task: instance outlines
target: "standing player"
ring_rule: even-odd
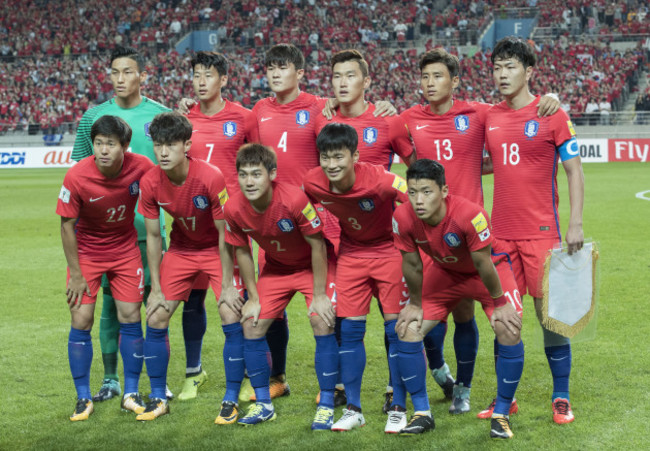
[[[199,52],[190,60],[193,73],[193,88],[199,102],[189,110],[187,117],[192,124],[192,145],[189,151],[189,157],[206,161],[218,167],[224,175],[228,191],[233,193],[239,190],[235,165],[236,151],[245,142],[254,142],[258,140],[257,123],[252,112],[236,104],[222,98],[221,90],[228,82],[228,61],[223,55],[213,52]],[[208,285],[207,280],[200,277],[183,309],[183,328],[186,352],[186,378],[182,391],[177,398],[184,400],[196,398],[199,387],[205,383],[207,376],[201,365],[202,344],[207,325],[207,317],[204,303]]]
[[[319,202],[338,219],[341,227],[341,240],[337,265],[336,285],[337,289],[337,317],[342,318],[341,325],[340,364],[342,380],[345,386],[348,404],[341,418],[333,425],[332,430],[345,431],[365,425],[360,403],[361,383],[366,361],[366,355],[363,341],[366,328],[366,318],[373,295],[380,300],[385,321],[385,329],[389,342],[389,355],[393,356],[397,340],[395,332],[395,321],[400,310],[408,301],[408,294],[404,292],[399,254],[393,244],[391,233],[391,217],[396,201],[406,202],[406,182],[400,177],[386,171],[383,167],[367,163],[358,163],[360,156],[357,147],[357,131],[347,124],[332,123],[324,127],[319,134],[317,144],[320,155],[320,168],[315,168],[308,172],[304,181],[305,192],[315,201]],[[396,359],[388,357],[389,369],[392,376],[395,370]],[[404,407],[405,401],[395,392],[394,400]]]
[[[148,76],[143,58],[134,48],[117,46],[112,52],[110,58],[110,79],[115,93],[115,97],[85,112],[80,121],[71,157],[77,161],[93,154],[93,149],[90,131],[94,122],[104,115],[114,115],[123,119],[129,124],[133,132],[129,150],[147,157],[155,163],[156,161],[149,131],[150,124],[154,116],[169,109],[141,94],[141,88]],[[104,401],[120,394],[121,389],[117,372],[117,354],[119,339],[119,326],[114,299],[107,278],[102,278],[103,302],[99,336],[104,368],[104,378],[101,389],[93,398],[94,401]],[[138,242],[143,264],[145,280],[145,300],[150,289],[150,279],[146,255],[146,234],[143,217],[136,212],[135,224],[138,235]],[[164,220],[161,215],[161,229],[164,237]]]
[[[93,352],[90,332],[94,321],[94,309],[102,275],[106,274],[114,293],[121,338],[120,347],[124,364],[125,392],[121,408],[139,413],[145,410],[138,389],[143,357],[143,337],[140,316],[140,309],[143,293],[143,268],[137,245],[137,234],[133,224],[140,179],[154,165],[146,157],[126,152],[133,132],[125,121],[115,116],[104,115],[92,125],[90,133],[94,156],[86,158],[70,169],[66,175],[60,193],[56,211],[61,217],[61,236],[68,267],[67,296],[71,314],[71,327],[68,344],[68,352],[71,372],[75,383],[78,399],[71,421],[86,420],[93,411],[90,388],[90,371]]]
[[[147,254],[150,264],[152,288],[147,304],[147,332],[144,347],[144,354],[151,383],[151,395],[145,411],[135,418],[139,420],[152,420],[169,412],[165,391],[169,355],[168,332],[169,320],[181,301],[186,301],[197,278],[202,274],[207,277],[215,293],[234,296],[238,295],[232,283],[232,267],[231,250],[225,244],[222,206],[228,198],[224,177],[219,169],[203,161],[190,158],[186,155],[191,146],[192,126],[188,119],[177,113],[162,113],[153,119],[150,129],[159,166],[154,168],[142,179],[139,209],[145,218],[147,233]],[[236,339],[240,316],[221,303],[219,310],[226,338],[223,355],[227,382],[225,401],[236,401],[239,385],[233,386],[229,381],[237,379],[243,373],[241,341]],[[158,225],[161,205],[174,219],[169,250],[162,258],[161,245],[162,239]]]
[[[413,107],[401,114],[407,125],[419,158],[427,158],[441,163],[445,168],[446,179],[453,195],[463,197],[483,207],[483,196],[481,179],[486,117],[491,105],[479,102],[470,102],[454,99],[453,95],[460,82],[459,75],[460,67],[458,58],[437,47],[423,54],[419,62],[421,89],[428,104]],[[474,316],[474,301],[465,299],[453,312],[455,323],[454,343],[457,365],[457,379],[455,383],[444,360],[442,350],[447,327],[446,320],[440,322],[425,338],[428,360],[434,379],[452,399],[450,413],[460,414],[470,411],[469,395],[478,347],[478,330]],[[556,96],[548,95],[541,99],[538,110],[540,116],[553,114],[560,108]],[[433,262],[428,258],[424,258],[424,271],[427,275],[432,269]],[[425,299],[430,293],[429,284],[425,282],[424,293]],[[424,280],[428,282],[433,278],[425,275]],[[489,419],[492,412],[484,412]],[[513,403],[513,412],[518,408]]]
[[[298,292],[303,293],[310,313],[310,321],[316,341],[315,366],[321,391],[320,401],[312,426],[312,430],[330,430],[334,414],[334,392],[338,371],[338,345],[334,334],[335,314],[333,304],[334,265],[328,268],[327,247],[321,233],[323,228],[315,209],[301,190],[289,184],[275,183],[277,164],[275,153],[268,147],[258,144],[250,144],[239,149],[236,162],[241,190],[226,204],[224,211],[228,227],[226,238],[235,247],[242,277],[249,292],[249,299],[242,309],[242,320],[244,331],[244,359],[256,399],[245,416],[237,421],[243,425],[252,425],[265,421],[272,421],[276,417],[269,390],[270,368],[268,358],[269,349],[265,336],[268,329],[275,319],[281,317],[292,297]],[[249,245],[249,237],[255,240],[265,252],[265,263],[256,284],[253,259]],[[231,304],[234,311],[241,305]]]
[[[568,116],[562,109],[551,117],[539,118],[536,114],[539,97],[531,94],[528,85],[536,60],[534,51],[526,41],[519,38],[507,37],[498,42],[492,55],[494,82],[505,100],[490,111],[486,125],[486,146],[492,157],[494,172],[493,224],[495,236],[504,242],[511,257],[514,271],[520,291],[534,297],[536,304],[542,298],[541,283],[543,261],[548,251],[562,242],[558,213],[557,171],[559,159],[562,163],[568,179],[570,216],[566,239],[569,255],[583,247],[582,215],[584,195],[584,179],[575,132]],[[543,328],[545,350],[553,378],[552,408],[554,421],[559,424],[572,422],[574,418],[569,401],[569,379],[571,368],[571,349],[569,339]]]
[[[481,302],[495,332],[500,357],[497,364],[498,395],[491,426],[491,436],[497,438],[512,438],[508,414],[523,369],[524,349],[520,336],[521,324],[521,301],[507,257],[498,247],[491,249],[494,239],[490,232],[489,218],[482,207],[459,196],[448,195],[443,166],[439,163],[428,159],[420,159],[407,170],[408,193],[410,204],[403,204],[396,209],[393,221],[395,243],[402,253],[402,267],[411,295],[410,302],[401,312],[396,328],[401,339],[414,347],[410,352],[422,351],[421,338],[441,320],[445,319],[463,298],[475,299]],[[415,393],[426,392],[426,366],[408,353],[402,352],[403,341],[399,341],[399,378],[395,378],[398,384],[403,382],[413,399]],[[434,288],[432,298],[422,297],[423,269],[420,251],[424,252],[435,262],[432,273]],[[401,431],[402,435],[420,433],[433,428],[433,419],[416,411],[409,425]]]

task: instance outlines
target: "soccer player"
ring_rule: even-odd
[[[283,316],[286,307],[296,292],[303,292],[310,314],[310,321],[316,342],[315,365],[321,392],[320,401],[312,426],[312,430],[330,430],[334,414],[334,391],[339,370],[338,347],[334,331],[335,322],[333,281],[334,267],[328,264],[328,249],[322,235],[323,226],[315,209],[302,190],[289,184],[276,183],[277,162],[274,150],[260,144],[247,144],[238,151],[236,163],[241,191],[236,193],[224,207],[227,229],[226,240],[235,247],[241,275],[249,293],[249,299],[244,305],[229,303],[234,311],[240,308],[244,332],[243,356],[252,387],[255,391],[256,402],[249,409],[246,415],[238,420],[238,424],[251,425],[274,420],[276,416],[269,390],[270,368],[268,358],[269,349],[265,335],[274,320]],[[253,259],[249,245],[249,237],[255,240],[265,252],[265,264],[256,283]]]
[[[220,169],[203,161],[190,158],[186,155],[191,146],[192,126],[188,119],[178,113],[161,113],[152,120],[150,129],[156,155],[159,164],[142,178],[139,211],[144,216],[147,233],[147,254],[150,264],[152,288],[147,304],[147,330],[144,347],[144,354],[151,383],[151,394],[145,411],[135,418],[139,420],[152,420],[169,412],[165,390],[169,356],[168,329],[170,318],[180,303],[186,301],[198,277],[203,274],[207,277],[214,292],[226,295],[235,289],[232,283],[232,265],[231,252],[224,240],[225,225],[222,208],[228,197],[225,181]],[[239,316],[225,305],[220,305],[219,310],[226,339],[223,355],[227,381],[238,379],[230,371],[243,373]],[[158,224],[161,205],[173,218],[170,246],[163,259],[161,243],[162,238]],[[225,401],[235,402],[240,386],[227,383]]]
[[[395,390],[402,390],[401,383],[411,395],[416,411],[408,426],[401,430],[400,434],[414,434],[433,429],[434,423],[428,412],[418,412],[416,398],[423,395],[428,407],[426,395],[426,368],[423,361],[421,340],[439,321],[445,319],[462,298],[476,299],[481,302],[495,332],[499,354],[497,365],[498,391],[491,426],[491,437],[512,438],[508,414],[523,369],[524,349],[520,336],[521,324],[521,300],[507,257],[494,242],[487,213],[482,207],[459,196],[450,195],[445,181],[444,168],[440,163],[427,159],[420,159],[407,170],[408,195],[410,203],[401,205],[395,210],[393,221],[395,244],[402,254],[402,269],[409,288],[410,302],[400,313],[396,328],[400,337],[398,361],[399,378],[394,376]],[[433,297],[423,298],[423,266],[420,250],[435,262],[429,283],[434,284]]]
[[[459,75],[460,69],[458,58],[441,48],[436,48],[423,54],[419,62],[421,88],[427,104],[414,106],[401,114],[407,125],[419,158],[427,158],[441,163],[445,168],[446,179],[453,195],[463,197],[483,207],[483,197],[481,177],[482,168],[486,118],[491,105],[479,102],[471,102],[454,99],[454,91],[460,83]],[[475,361],[478,350],[478,330],[474,316],[474,301],[469,299],[459,303],[453,314],[455,323],[454,346],[456,352],[457,376],[455,383],[443,356],[443,345],[447,326],[446,319],[438,324],[425,338],[425,346],[432,375],[448,397],[452,399],[449,411],[454,414],[467,413],[470,409],[469,396]],[[539,117],[554,114],[559,108],[559,103],[555,95],[546,95],[541,98],[538,108]],[[432,280],[427,274],[433,270],[431,259],[424,258],[425,280]],[[488,419],[492,412],[485,412]],[[518,408],[513,403],[513,411]]]
[[[568,180],[570,215],[566,239],[569,255],[583,247],[582,215],[584,195],[584,179],[578,145],[570,118],[562,109],[550,117],[540,118],[536,114],[539,97],[531,94],[528,86],[536,60],[535,52],[526,41],[516,37],[507,37],[498,42],[491,56],[494,82],[505,100],[490,110],[486,124],[486,146],[492,157],[494,174],[493,224],[495,237],[504,242],[512,260],[513,268],[521,294],[527,292],[539,303],[542,297],[541,284],[544,259],[548,251],[562,242],[558,213],[557,168],[561,160]],[[569,339],[543,328],[545,350],[553,379],[552,408],[554,421],[559,424],[572,422],[574,418],[569,399],[569,380],[572,356]]]
[[[348,404],[341,417],[331,428],[336,431],[346,431],[365,425],[360,402],[361,383],[366,361],[366,355],[363,341],[366,328],[366,318],[373,295],[381,302],[385,321],[385,331],[388,335],[390,355],[396,354],[393,349],[396,344],[395,323],[398,313],[408,300],[408,295],[405,291],[400,268],[400,256],[393,244],[391,233],[391,217],[396,201],[406,202],[406,183],[401,177],[388,172],[381,166],[365,163],[359,163],[360,153],[357,147],[358,139],[356,130],[348,124],[332,123],[322,128],[317,140],[317,147],[320,154],[320,168],[315,168],[308,172],[303,182],[305,191],[314,201],[319,202],[338,219],[341,227],[341,241],[337,263],[336,279],[337,295],[337,317],[342,318],[341,325],[340,364],[342,381],[345,386]],[[395,372],[396,359],[390,357],[388,361],[391,375]],[[394,402],[406,403],[395,394]]]
[[[123,119],[129,124],[132,130],[132,137],[129,150],[135,153],[144,155],[156,163],[149,130],[150,123],[155,115],[170,110],[162,105],[142,95],[141,88],[148,76],[143,57],[134,48],[117,46],[112,52],[110,58],[110,80],[113,86],[115,97],[85,112],[80,121],[71,157],[77,161],[93,154],[93,145],[90,133],[93,123],[105,115],[114,115]],[[120,394],[121,389],[117,372],[117,354],[119,342],[119,326],[114,299],[108,280],[105,276],[102,281],[103,295],[103,302],[99,333],[104,369],[104,376],[102,386],[97,394],[92,397],[94,401],[104,401]],[[150,278],[146,255],[146,233],[142,216],[136,212],[135,225],[138,235],[138,242],[144,269],[145,301],[150,289]],[[161,229],[164,237],[164,218],[161,214]]]
[[[60,193],[56,211],[61,217],[61,236],[68,267],[67,295],[71,316],[71,327],[68,344],[69,363],[77,392],[78,400],[70,421],[86,420],[93,411],[90,388],[90,371],[93,354],[91,331],[94,320],[94,308],[102,276],[106,274],[115,297],[121,339],[119,346],[124,365],[125,394],[122,400],[122,408],[138,413],[145,411],[138,388],[143,356],[143,337],[140,314],[143,291],[143,268],[137,244],[137,234],[133,224],[140,179],[154,165],[146,157],[126,152],[133,132],[125,121],[115,116],[104,115],[92,125],[90,133],[94,156],[87,157],[71,168],[66,175]]]
[[[189,151],[189,157],[206,161],[218,167],[224,175],[228,191],[234,193],[239,189],[235,164],[236,152],[244,142],[254,142],[258,140],[257,122],[252,112],[232,102],[222,98],[221,90],[228,82],[228,61],[222,54],[214,52],[198,52],[190,62],[193,73],[193,90],[199,101],[189,110],[187,117],[192,124],[192,145]],[[207,325],[205,304],[208,282],[204,277],[200,277],[183,309],[183,328],[186,352],[186,379],[178,399],[185,400],[196,398],[199,387],[205,383],[207,376],[201,365],[201,355],[203,339]]]

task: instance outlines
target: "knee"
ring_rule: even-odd
[[[495,324],[494,330],[498,343],[503,345],[510,346],[515,345],[521,341],[521,334],[519,329],[516,329],[514,334],[501,322],[497,321]]]
[[[223,325],[231,324],[240,321],[241,315],[235,312],[224,304],[219,305],[219,312],[221,319]]]
[[[543,327],[544,346],[545,348],[561,346],[568,345],[570,344],[570,339],[549,330]]]
[[[168,312],[162,308],[158,308],[147,320],[147,325],[153,328],[160,329],[164,329],[168,327],[169,323],[170,317]]]
[[[329,327],[322,319],[320,316],[310,316],[310,323],[314,333],[314,335],[319,336],[328,335],[334,333],[334,328]]]

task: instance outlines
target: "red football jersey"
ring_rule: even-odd
[[[512,110],[504,101],[490,109],[486,124],[486,146],[491,155],[494,169],[494,196],[492,213],[494,232],[498,238],[511,240],[560,238],[559,218],[558,213],[557,173],[559,157],[558,147],[573,137],[575,132],[567,113],[561,110],[549,117],[540,118],[537,116],[538,96],[532,103],[518,110]]]
[[[477,275],[470,253],[485,248],[489,243],[493,245],[492,259],[495,263],[506,258],[506,254],[500,253],[490,229],[489,216],[481,206],[462,197],[449,194],[445,200],[447,209],[446,214],[442,221],[436,226],[430,226],[417,217],[410,203],[401,204],[395,211],[393,218],[393,232],[396,247],[405,252],[416,252],[419,248],[432,258],[435,263],[446,270],[458,273]]]
[[[327,100],[301,91],[297,98],[288,104],[279,104],[273,96],[258,101],[252,110],[255,115],[258,123],[260,142],[273,148],[277,154],[278,168],[276,181],[280,183],[289,183],[295,186],[301,186],[303,178],[307,171],[319,165],[319,156],[316,146],[316,119],[322,116],[322,111]]]
[[[366,163],[358,163],[354,166],[356,178],[353,186],[348,192],[341,194],[331,192],[329,181],[321,168],[315,168],[308,172],[304,180],[304,190],[314,202],[318,202],[340,220],[341,231],[340,255],[348,254],[360,258],[379,258],[390,255],[394,256],[396,252],[391,234],[391,218],[396,202],[408,202],[406,181],[398,175],[388,172],[382,167]]]
[[[141,181],[139,212],[148,219],[157,219],[159,215],[159,206],[173,217],[169,251],[184,254],[218,254],[218,244],[219,236],[214,221],[224,219],[222,207],[228,199],[228,195],[224,178],[220,169],[203,161],[190,158],[189,172],[183,185],[179,186],[173,184],[159,165],[147,173]]]
[[[235,164],[237,151],[245,143],[256,142],[260,140],[255,115],[249,110],[226,99],[224,108],[218,113],[212,116],[207,116],[201,112],[199,103],[195,105],[190,111],[187,116],[193,126],[192,143],[189,153],[190,157],[206,161],[216,166],[220,169],[226,180],[228,191],[233,193],[239,190],[237,174]]]
[[[225,218],[227,223],[226,241],[235,246],[248,246],[248,236],[255,240],[265,252],[266,264],[272,266],[275,271],[286,271],[290,272],[307,268],[311,268],[311,247],[303,237],[322,232],[323,228],[319,216],[305,194],[300,188],[287,184],[282,184],[273,182],[273,196],[270,204],[263,213],[256,212],[242,193],[238,191],[224,207]]]
[[[87,157],[71,168],[65,176],[57,204],[56,213],[63,217],[79,219],[75,226],[78,245],[78,256],[89,260],[103,262],[139,255],[137,244],[137,234],[134,224],[135,209],[138,199],[140,182],[143,177],[154,165],[147,157],[128,152],[124,156],[123,168],[116,178],[106,178],[96,166],[94,156]]]
[[[358,149],[360,156],[359,161],[381,166],[389,171],[393,158],[394,153],[398,154],[403,161],[407,161],[413,152],[413,146],[404,121],[400,116],[382,117],[373,116],[375,109],[375,104],[369,103],[368,109],[358,117],[345,117],[339,112],[329,122],[322,114],[316,119],[318,132],[329,123],[335,122],[347,124],[355,128],[358,135]]]
[[[446,182],[449,186],[449,193],[464,197],[478,204],[483,206],[482,176],[482,167],[485,132],[485,124],[487,112],[491,105],[477,102],[470,102],[454,100],[453,106],[447,113],[440,115],[432,113],[429,105],[420,105],[412,107],[401,114],[407,125],[415,146],[418,158],[426,158],[440,162],[445,168]]]

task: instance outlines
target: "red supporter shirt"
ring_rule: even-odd
[[[316,119],[322,116],[322,111],[327,100],[302,91],[297,98],[288,104],[279,104],[273,96],[258,101],[252,110],[257,118],[260,142],[273,148],[277,154],[278,168],[276,181],[280,183],[289,183],[295,186],[301,186],[303,178],[307,171],[319,165],[319,156],[316,146]]]
[[[287,184],[274,183],[271,203],[263,213],[256,212],[242,193],[238,191],[223,208],[227,225],[225,240],[234,246],[248,246],[248,236],[254,239],[265,252],[266,264],[272,267],[274,271],[287,272],[311,268],[311,247],[303,237],[322,232],[323,228],[319,216],[305,194],[300,188]]]
[[[315,168],[308,172],[304,181],[305,192],[313,199],[338,218],[341,229],[340,256],[345,254],[360,258],[379,258],[396,255],[397,251],[394,246],[391,234],[391,219],[396,202],[408,202],[406,181],[398,175],[388,172],[382,167],[366,163],[358,163],[354,166],[356,177],[353,187],[344,194],[332,193],[329,181],[321,168]]]
[[[395,211],[393,218],[393,233],[396,247],[400,250],[406,252],[417,252],[418,247],[432,258],[435,264],[448,271],[471,275],[478,275],[470,253],[484,248],[488,245],[493,244],[492,260],[496,263],[507,258],[507,254],[499,253],[498,245],[491,233],[488,213],[481,206],[462,197],[449,194],[445,200],[447,210],[444,218],[438,225],[434,226],[429,225],[417,217],[410,203],[401,204]]]
[[[486,116],[491,105],[483,103],[454,100],[453,106],[447,113],[440,115],[432,113],[429,105],[419,105],[411,108],[401,114],[407,125],[415,146],[418,158],[426,158],[440,162],[445,168],[446,182],[449,186],[449,192],[455,195],[464,197],[478,204],[483,206],[482,177],[482,167]]]
[[[112,179],[104,176],[95,165],[95,156],[90,156],[82,160],[68,171],[64,179],[57,204],[56,213],[62,217],[79,219],[75,226],[78,245],[78,254],[81,259],[103,262],[138,256],[137,235],[134,225],[135,209],[142,177],[155,165],[146,157],[128,152],[124,156],[123,167],[118,176]]]
[[[557,174],[559,155],[557,148],[576,134],[566,112],[561,109],[551,117],[539,118],[537,114],[539,95],[532,103],[518,110],[512,110],[504,101],[491,109],[486,122],[486,146],[491,155],[494,169],[494,196],[492,213],[494,233],[497,238],[511,240],[551,239],[560,237],[559,220],[558,211]]]
[[[141,199],[139,205],[139,212],[148,219],[158,219],[160,206],[173,217],[169,251],[181,254],[218,254],[219,234],[214,223],[215,220],[224,220],[222,206],[228,199],[228,195],[224,178],[220,169],[200,160],[190,158],[189,171],[185,182],[180,186],[174,185],[169,179],[164,171],[157,166],[146,174],[141,181]]]
[[[398,154],[403,161],[407,161],[414,149],[404,121],[400,116],[382,117],[373,116],[375,109],[375,104],[369,103],[368,109],[361,115],[353,118],[344,116],[339,112],[329,122],[321,113],[316,120],[318,132],[329,123],[335,122],[347,124],[355,128],[358,135],[358,148],[360,155],[359,161],[380,166],[389,171],[393,158],[394,153]]]
[[[218,167],[225,177],[229,193],[233,193],[239,190],[238,180],[235,162],[238,149],[245,143],[255,142],[259,141],[257,122],[255,116],[251,111],[244,108],[239,105],[226,100],[224,108],[218,113],[212,116],[207,116],[201,112],[199,104],[195,105],[189,112],[187,116],[193,126],[192,145],[189,153],[190,157],[206,161]]]

